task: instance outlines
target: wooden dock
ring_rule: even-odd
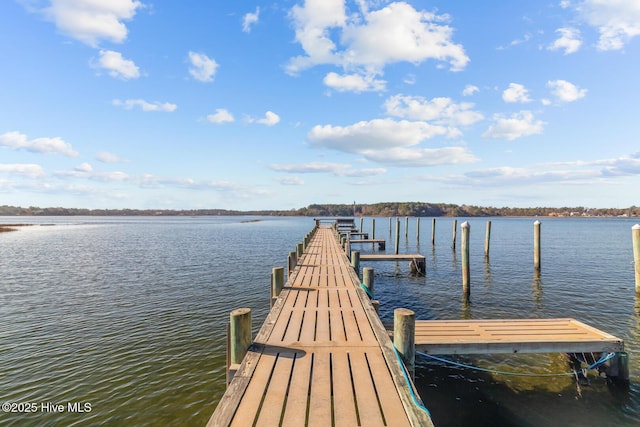
[[[377,242],[379,249],[385,249],[386,247],[386,243],[385,239],[370,239],[367,238],[363,239],[350,239],[349,242],[351,244],[371,244],[375,245]]]
[[[211,418],[207,426],[383,426],[433,426],[429,415],[417,405],[409,382],[383,326],[360,285],[360,281],[340,245],[333,228],[321,227],[315,230],[283,289]]]
[[[561,352],[565,353],[598,352],[624,352],[623,340],[571,318],[554,319],[448,320],[416,320],[415,341],[416,350],[431,354],[480,354],[513,353],[546,353]]]

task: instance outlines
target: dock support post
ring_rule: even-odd
[[[359,231],[362,232],[363,232],[363,217],[360,217],[360,224]]]
[[[640,293],[640,224],[637,224],[632,227],[632,232],[633,250],[634,256],[635,278],[635,289],[636,293]]]
[[[391,235],[392,229],[392,217],[389,217],[389,235]]]
[[[489,219],[486,224],[486,232],[485,239],[484,252],[485,260],[489,258],[490,241],[491,229],[491,222]]]
[[[375,218],[372,218],[372,237],[370,238],[375,239]]]
[[[363,270],[363,283],[365,287],[369,290],[369,294],[370,298],[373,298],[374,292],[374,269],[370,267],[364,267]]]
[[[405,217],[405,238],[408,238],[409,221],[409,220],[409,216]]]
[[[401,356],[412,380],[415,378],[415,312],[409,309],[403,308],[396,308],[394,311],[394,330],[393,343],[396,349]]]
[[[541,269],[541,247],[540,243],[541,231],[541,223],[538,219],[534,223],[534,270],[539,273]]]
[[[297,258],[300,258],[302,256],[303,252],[303,243],[297,243],[296,248],[296,254]]]
[[[296,252],[292,251],[293,252],[289,252],[288,261],[287,263],[288,267],[288,272],[289,278],[296,266],[297,261]]]
[[[455,251],[456,247],[457,227],[457,219],[454,219],[453,225],[453,229],[452,242],[451,248]]]
[[[271,306],[272,306],[282,290],[284,285],[284,267],[272,267],[271,284]]]
[[[396,219],[395,246],[395,254],[397,255],[399,252],[399,246],[400,226],[400,219],[398,218]]]
[[[360,252],[358,251],[351,251],[351,265],[354,269],[356,273],[357,276],[360,277]]]
[[[251,308],[241,308],[232,311],[230,314],[229,329],[229,341],[227,382],[230,383],[234,375],[245,356],[251,344]]]
[[[420,235],[420,217],[417,218],[416,227],[416,237],[417,241],[419,241]]]
[[[436,218],[432,218],[432,224],[431,241],[432,245],[435,245],[435,234]]]
[[[461,240],[462,271],[463,294],[465,299],[468,299],[470,295],[470,271],[469,252],[469,248],[470,226],[466,220],[465,222],[461,224],[462,235]]]

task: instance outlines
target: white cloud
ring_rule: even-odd
[[[190,63],[189,74],[197,80],[203,82],[212,82],[218,66],[217,62],[213,58],[209,58],[207,55],[190,51],[188,54]]]
[[[93,168],[89,163],[85,162],[75,167],[74,170],[80,172],[89,173],[93,172]]]
[[[250,123],[257,123],[262,124],[268,126],[272,126],[280,122],[280,117],[275,113],[271,111],[267,111],[264,118],[258,119],[253,118],[249,118],[246,120]]]
[[[364,77],[382,75],[386,65],[398,62],[410,62],[416,64],[432,59],[449,64],[451,71],[459,71],[465,68],[469,60],[462,45],[452,42],[453,29],[447,25],[450,17],[417,10],[405,2],[394,2],[378,10],[368,10],[375,3],[362,1],[356,1],[359,11],[346,10],[345,0],[306,0],[303,6],[294,6],[291,10],[290,16],[293,21],[296,33],[296,39],[304,51],[304,55],[291,58],[286,67],[287,73],[296,74],[306,69],[317,65],[328,64],[342,67],[348,75],[359,74]]]
[[[481,136],[486,139],[501,139],[514,140],[526,136],[542,133],[545,123],[541,121],[535,121],[533,113],[529,111],[520,111],[519,113],[515,113],[508,117],[501,114],[495,114],[493,118],[495,123]]]
[[[327,86],[340,92],[345,92],[349,91],[357,93],[368,91],[381,91],[385,89],[386,81],[374,79],[374,76],[366,76],[358,74],[350,74],[340,75],[334,72],[330,72],[324,78],[323,83]]]
[[[126,80],[138,78],[140,77],[140,70],[132,60],[125,59],[120,52],[109,50],[100,50],[99,53],[100,57],[97,61],[91,60],[90,65],[94,68],[107,70],[110,77]]]
[[[304,185],[304,181],[299,177],[295,176],[287,176],[283,177],[275,177],[276,181],[283,185]]]
[[[122,107],[129,110],[135,107],[139,107],[142,111],[149,112],[153,111],[164,112],[172,112],[177,109],[177,105],[172,103],[164,102],[165,103],[157,102],[151,103],[141,99],[130,99],[122,101],[123,100],[115,99],[112,102],[113,105]]]
[[[613,1],[593,0],[585,0],[576,5],[576,9],[580,16],[590,25],[594,27],[599,31],[600,35],[597,48],[604,51],[609,50],[619,50],[634,37],[640,35],[640,3],[636,0],[617,0]]]
[[[386,113],[391,116],[416,120],[431,121],[437,124],[444,124],[455,127],[461,125],[470,125],[483,119],[483,114],[472,110],[474,103],[455,103],[452,99],[444,97],[439,97],[429,100],[419,96],[412,96],[396,95],[387,99],[385,103]]]
[[[259,17],[260,9],[261,8],[257,7],[255,12],[253,13],[248,13],[244,15],[243,22],[243,31],[249,33],[251,30],[251,26],[259,21]]]
[[[528,91],[523,85],[515,83],[510,83],[508,88],[503,91],[502,97],[505,102],[510,103],[515,103],[517,102],[522,103],[526,103],[531,101],[528,95]]]
[[[477,92],[479,92],[479,88],[477,86],[473,85],[466,85],[462,93],[463,96],[470,96]]]
[[[548,47],[549,50],[557,50],[564,49],[564,55],[566,55],[577,52],[582,45],[582,41],[580,37],[580,30],[573,28],[566,27],[568,28],[560,28],[555,31],[560,34],[560,38],[556,40],[550,45]]]
[[[215,113],[211,114],[206,117],[209,122],[220,124],[232,122],[235,120],[232,114],[227,110],[222,108],[218,108]]]
[[[359,177],[372,176],[384,174],[387,172],[385,168],[369,168],[355,169],[349,164],[343,163],[321,162],[309,162],[311,163],[295,164],[272,164],[268,167],[274,171],[290,173],[329,173],[338,176]]]
[[[120,157],[116,155],[109,152],[103,151],[96,153],[96,160],[97,160],[104,163],[114,163],[125,162],[127,161],[120,158]]]
[[[581,89],[569,82],[564,80],[557,80],[553,81],[548,81],[546,86],[551,89],[552,93],[556,98],[560,102],[573,102],[577,100],[586,96],[587,89]]]
[[[418,147],[419,144],[437,136],[448,135],[450,131],[447,127],[434,125],[421,121],[397,121],[390,119],[377,119],[370,121],[362,121],[346,127],[327,125],[323,126],[315,125],[306,137],[312,146],[332,149],[344,152],[362,155],[365,159],[383,164],[409,166],[429,166],[440,164],[467,163],[477,159],[463,147],[425,148]]]
[[[45,172],[41,166],[36,164],[4,164],[0,163],[0,173],[5,173],[11,175],[17,175],[26,177],[31,178],[37,178],[45,176]]]
[[[28,140],[26,135],[16,131],[13,131],[0,135],[0,146],[2,146],[17,149],[23,149],[31,152],[47,154],[61,154],[70,157],[75,157],[80,154],[72,148],[71,144],[67,143],[58,137],[50,138],[44,137]]]
[[[39,10],[48,20],[52,21],[61,32],[92,47],[97,47],[102,39],[115,43],[121,43],[126,40],[128,31],[123,21],[131,20],[135,15],[136,11],[144,6],[141,2],[133,0],[50,0],[50,6]]]

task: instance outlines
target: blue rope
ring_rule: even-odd
[[[360,283],[361,288],[363,289],[370,299],[373,299],[373,294],[370,290],[364,283]]]
[[[416,395],[414,389],[412,381],[410,380],[404,364],[396,347],[392,344],[395,353],[398,361],[402,369],[403,374],[406,382],[410,390],[411,394],[413,400],[415,405],[422,410],[427,413],[428,416],[431,417],[429,410],[424,405]]]
[[[545,377],[568,376],[574,376],[576,372],[553,374],[533,374],[509,372],[487,369],[464,364],[441,358],[422,352],[416,352],[416,354],[423,356],[448,364],[474,370],[496,374],[517,376],[534,377]],[[616,353],[610,353],[606,355],[603,354],[600,359],[588,367],[583,371],[594,369],[601,364],[615,357]]]

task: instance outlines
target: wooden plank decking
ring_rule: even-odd
[[[277,300],[210,420],[208,426],[357,426],[412,426],[433,426],[429,416],[416,406],[390,341],[380,321],[360,286],[360,282],[330,227],[320,227],[315,233]]]
[[[540,353],[563,352],[569,353],[590,352],[624,352],[624,341],[618,338],[571,318],[559,319],[473,320],[416,320],[415,344],[416,350],[431,354],[478,354],[501,353]]]

